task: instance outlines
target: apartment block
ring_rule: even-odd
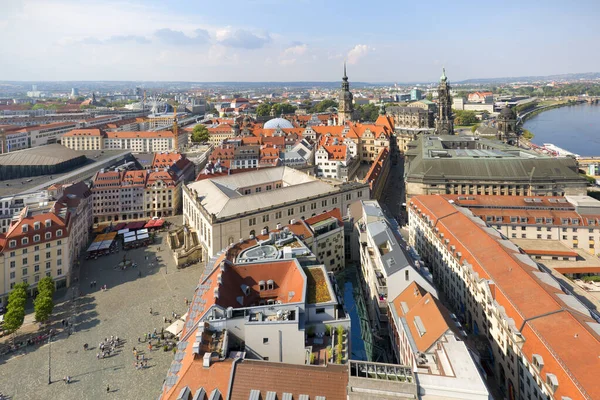
[[[506,398],[520,399],[594,399],[600,397],[600,389],[594,371],[600,367],[600,326],[598,313],[589,309],[564,286],[518,247],[467,209],[441,196],[415,196],[408,204],[410,244],[417,250],[432,273],[441,298],[472,338],[486,344],[479,355],[484,366],[494,374]]]
[[[288,167],[275,167],[256,171],[201,180],[183,187],[183,207],[184,221],[197,232],[199,241],[204,248],[205,256],[215,255],[220,249],[243,238],[269,231],[279,224],[284,225],[293,220],[306,219],[337,207],[344,212],[351,203],[368,197],[368,185],[353,182],[334,185]]]

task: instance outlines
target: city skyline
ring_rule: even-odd
[[[228,11],[216,3],[199,5],[188,1],[176,4],[154,1],[96,1],[76,2],[69,0],[28,0],[9,3],[0,17],[0,35],[13,38],[0,44],[0,52],[5,56],[0,68],[4,80],[116,80],[213,82],[224,81],[337,81],[341,75],[343,61],[347,60],[350,80],[368,82],[432,82],[439,76],[442,66],[446,67],[452,80],[594,71],[600,57],[591,51],[584,57],[578,57],[587,48],[592,48],[596,35],[586,29],[600,13],[600,6],[590,1],[583,1],[566,8],[563,3],[547,2],[542,10],[532,5],[509,2],[501,7],[487,7],[467,2],[449,5],[439,2],[430,7],[415,10],[407,3],[380,2],[373,6],[351,1],[329,1],[325,4],[310,0],[292,2],[272,0],[232,1]],[[392,16],[389,23],[382,23],[383,16]],[[562,20],[559,30],[553,21]]]

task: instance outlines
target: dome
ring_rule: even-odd
[[[278,127],[283,129],[290,128],[294,128],[293,124],[289,121],[283,118],[273,118],[265,123],[263,127],[265,129],[274,129],[278,128]]]
[[[512,108],[511,108],[507,106],[503,108],[500,113],[502,117],[503,117],[506,119],[515,119],[516,117],[516,116]]]

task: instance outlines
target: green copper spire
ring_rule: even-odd
[[[445,68],[443,68],[443,72],[441,77],[440,80],[441,81],[446,81],[447,79],[445,72]]]

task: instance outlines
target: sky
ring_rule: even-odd
[[[373,82],[436,82],[445,66],[449,80],[587,72],[600,71],[600,31],[596,28],[600,14],[600,0],[557,1],[553,0],[520,1],[508,0],[492,2],[454,0],[420,2],[400,0],[359,1],[353,0],[100,0],[0,0],[0,80],[54,81],[77,80],[191,81],[202,82],[237,81],[336,81],[341,78],[344,60],[348,65],[350,81]]]

